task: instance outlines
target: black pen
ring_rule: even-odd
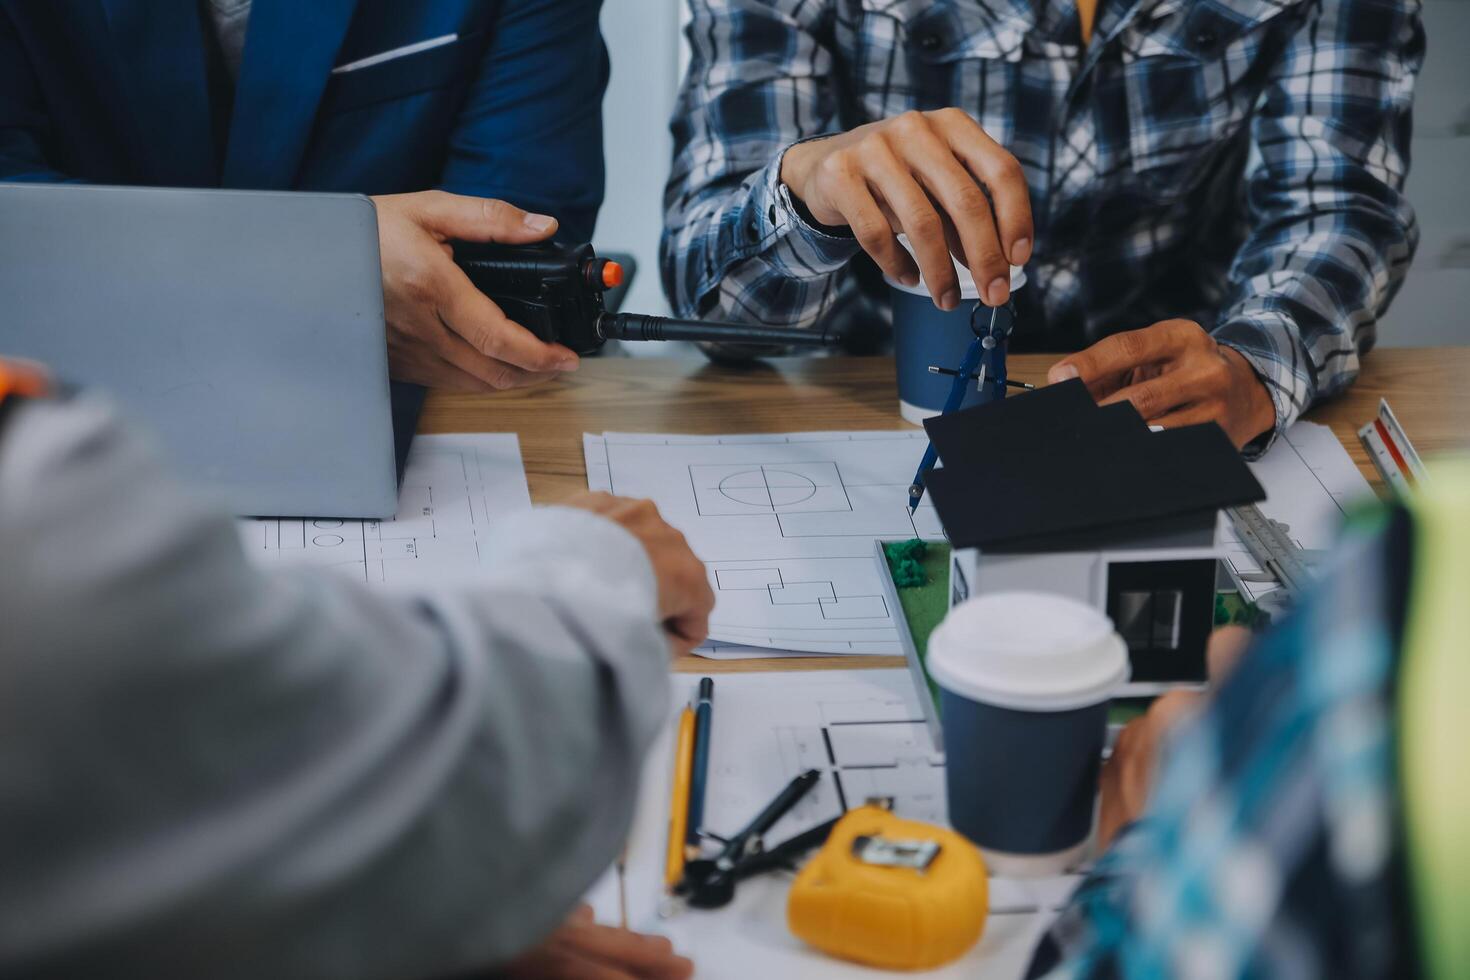
[[[686,858],[698,858],[703,822],[704,803],[707,790],[708,765],[711,751],[713,679],[705,676],[699,682],[697,700],[695,704],[695,744],[686,828]]]

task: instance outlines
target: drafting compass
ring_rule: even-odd
[[[970,327],[975,336],[956,370],[931,364],[928,372],[953,377],[953,383],[940,415],[948,415],[959,409],[964,400],[968,384],[975,382],[981,404],[1004,397],[1007,387],[1035,388],[1029,384],[1009,380],[1006,373],[1006,355],[1008,339],[1013,329],[1016,315],[1013,301],[1009,301],[1003,306],[988,308],[978,302],[973,307],[970,318]],[[914,513],[923,497],[925,477],[937,461],[937,452],[931,441],[908,490],[910,514]],[[983,317],[987,309],[990,317]]]

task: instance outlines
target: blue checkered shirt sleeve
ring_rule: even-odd
[[[1314,5],[1277,60],[1252,122],[1252,157],[1246,189],[1250,231],[1230,270],[1229,294],[1213,332],[1216,338],[1245,354],[1273,396],[1279,432],[1318,400],[1338,393],[1357,378],[1360,354],[1374,344],[1377,321],[1402,283],[1418,241],[1417,219],[1402,192],[1407,173],[1414,80],[1424,53],[1418,0],[1325,0]]]
[[[855,240],[844,234],[830,234],[804,220],[779,176],[784,150],[795,141],[836,131],[833,52],[822,39],[831,12],[825,3],[784,0],[754,4],[734,0],[691,0],[690,64],[674,115],[675,158],[665,198],[665,230],[660,248],[665,290],[676,313],[786,324],[811,325],[831,302],[839,273],[859,250]]]

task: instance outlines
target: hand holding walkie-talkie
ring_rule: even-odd
[[[603,294],[624,281],[620,264],[597,256],[591,244],[570,245],[548,242],[526,245],[505,245],[494,243],[453,242],[454,259],[475,286],[498,304],[506,316],[548,343],[559,343],[581,355],[596,351],[608,340],[661,340],[716,341],[727,344],[822,346],[831,342],[820,330],[700,321],[607,311]]]

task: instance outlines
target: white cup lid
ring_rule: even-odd
[[[957,260],[952,260],[961,290],[962,299],[977,300],[980,294],[970,270]],[[929,296],[929,291],[921,276],[920,282],[914,286],[907,286],[885,276],[885,281],[892,288],[915,295]],[[1013,293],[1026,284],[1027,279],[1023,266],[1011,265],[1010,270],[1010,288]],[[912,256],[913,250],[907,234],[900,233],[896,239]]]
[[[1053,594],[1017,591],[992,593],[969,599],[952,609],[929,639],[926,666],[934,681],[956,695],[1000,707],[1034,711],[1064,711],[1107,701],[1131,675],[1126,647],[1107,616],[1083,602]]]

